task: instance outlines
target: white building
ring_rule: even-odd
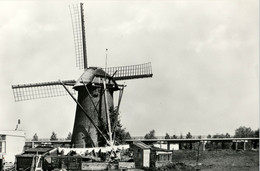
[[[15,159],[15,155],[22,153],[25,143],[25,132],[20,130],[5,131],[1,131],[0,129],[0,167],[3,162],[8,163],[14,163]]]

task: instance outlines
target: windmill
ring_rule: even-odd
[[[147,63],[135,65],[103,68],[97,67],[89,67],[87,61],[87,53],[86,44],[85,27],[83,3],[72,5],[70,7],[75,47],[76,61],[76,66],[85,70],[78,80],[68,80],[27,84],[12,85],[15,102],[20,101],[28,100],[66,95],[70,95],[77,105],[71,142],[72,146],[78,148],[91,147],[95,147],[114,144],[115,129],[117,124],[117,116],[125,85],[117,84],[117,81],[132,79],[136,79],[152,77],[152,70],[151,63]],[[115,91],[119,91],[119,95],[116,109],[114,109],[114,100],[113,96]],[[77,99],[74,97],[77,91]]]

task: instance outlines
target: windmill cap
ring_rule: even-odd
[[[76,83],[73,88],[76,89],[77,87],[84,86],[84,83],[83,85],[82,81],[86,84],[91,83],[95,83],[99,84],[102,83],[100,78],[105,78],[105,77],[109,79],[112,79],[112,77],[108,74],[101,68],[97,67],[91,67],[87,68],[84,72],[76,82]]]

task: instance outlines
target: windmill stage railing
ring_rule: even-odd
[[[150,61],[149,63],[147,63],[135,65],[124,66],[114,67],[105,68],[104,70],[110,75],[114,77],[115,80],[120,80],[133,79],[149,77],[152,77],[152,69]]]
[[[36,83],[28,84],[12,85],[13,92],[15,101],[22,101],[35,99],[60,96],[66,95],[68,94],[59,81],[53,81],[55,82],[50,82]],[[69,88],[71,93],[73,94],[77,93],[72,89],[72,87],[75,83],[75,80],[67,80],[62,82]]]

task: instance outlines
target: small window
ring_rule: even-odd
[[[0,153],[6,153],[6,142],[4,141],[0,141]]]

